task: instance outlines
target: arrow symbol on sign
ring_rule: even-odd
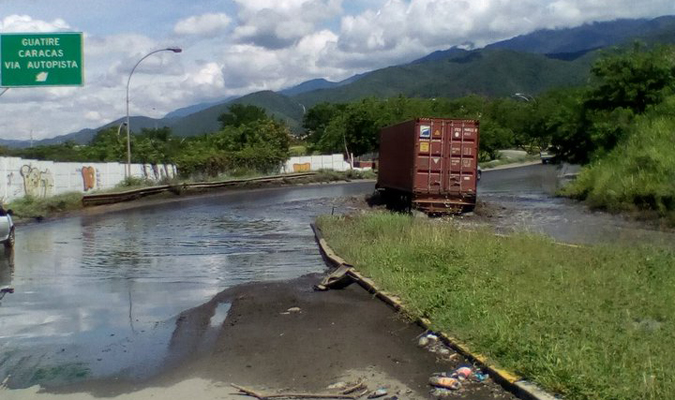
[[[48,77],[48,72],[43,71],[43,72],[38,73],[36,76],[36,82],[46,82]]]
[[[433,158],[434,163],[437,164],[438,164],[439,160],[439,158]]]

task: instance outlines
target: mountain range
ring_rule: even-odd
[[[266,109],[269,114],[287,123],[293,132],[301,132],[302,117],[307,109],[320,102],[347,102],[370,96],[383,98],[400,95],[428,98],[441,97],[459,97],[471,94],[490,96],[509,96],[518,91],[535,95],[551,88],[584,84],[588,78],[590,66],[604,48],[625,45],[637,40],[647,43],[675,43],[675,16],[665,16],[653,19],[624,19],[606,22],[596,22],[573,28],[537,31],[491,44],[481,49],[467,50],[455,47],[433,53],[408,63],[384,68],[361,74],[339,82],[316,79],[277,92],[269,91],[256,92],[237,98],[225,98],[212,102],[198,104],[173,111],[160,119],[137,116],[131,118],[132,131],[148,128],[169,126],[176,136],[192,136],[217,131],[221,126],[216,119],[235,103],[254,105]],[[61,143],[69,140],[82,144],[88,143],[99,130],[121,124],[121,118],[105,125],[35,142],[34,146]],[[26,147],[30,142],[0,139],[0,145],[12,147]]]

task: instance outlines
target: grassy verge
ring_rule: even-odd
[[[670,225],[675,226],[675,153],[675,95],[665,103],[650,113],[637,119],[626,140],[601,159],[583,169],[577,179],[561,191],[562,195],[586,201],[591,207],[603,209],[613,212],[648,212],[655,213]]]
[[[412,311],[431,320],[435,328],[451,334],[502,367],[520,374],[571,400],[675,399],[675,257],[674,250],[639,247],[605,246],[574,248],[558,245],[546,238],[524,234],[506,238],[497,237],[487,230],[471,231],[460,230],[450,224],[384,213],[373,213],[354,217],[320,217],[318,222],[329,244],[337,253],[373,279],[386,291],[398,294]]]
[[[7,208],[13,210],[15,219],[19,221],[24,219],[45,218],[55,214],[76,210],[82,208],[82,193],[72,192],[45,198],[25,197],[10,202]]]

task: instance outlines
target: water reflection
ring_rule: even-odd
[[[578,202],[553,196],[561,184],[561,178],[573,169],[569,167],[561,167],[554,165],[536,165],[531,167],[485,172],[479,186],[479,198],[485,202],[507,208],[490,221],[500,232],[527,231],[545,234],[563,242],[582,244],[604,243],[620,241],[632,245],[637,243],[667,245],[675,244],[675,233],[659,231],[639,222],[630,220],[621,216],[600,212],[594,212]]]
[[[8,248],[4,247],[4,248],[0,250],[0,287],[11,286],[14,272],[14,251],[12,248]]]
[[[84,216],[18,229],[15,253],[17,267],[12,269],[0,263],[0,278],[16,287],[16,293],[6,297],[0,309],[0,382],[10,375],[8,385],[13,389],[38,383],[55,385],[93,377],[119,375],[141,379],[155,373],[164,361],[171,341],[175,341],[178,318],[181,312],[209,301],[216,293],[238,284],[252,281],[289,279],[325,269],[317,250],[309,224],[317,214],[331,212],[336,197],[366,194],[373,190],[373,183],[271,189],[203,197],[102,215]],[[212,323],[217,324],[227,307],[214,306]]]

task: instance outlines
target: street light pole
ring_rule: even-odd
[[[141,62],[150,56],[156,53],[164,51],[170,51],[174,53],[181,53],[183,49],[176,47],[171,48],[166,48],[153,51],[147,54],[143,57],[135,64],[130,73],[128,79],[126,87],[126,119],[127,141],[127,165],[125,171],[125,178],[131,177],[131,157],[130,134],[130,121],[129,106],[130,102],[129,97],[129,90],[131,78],[135,70]]]
[[[117,134],[118,138],[119,138],[121,131],[122,127],[127,125],[127,123],[125,122],[123,122],[119,125]]]

